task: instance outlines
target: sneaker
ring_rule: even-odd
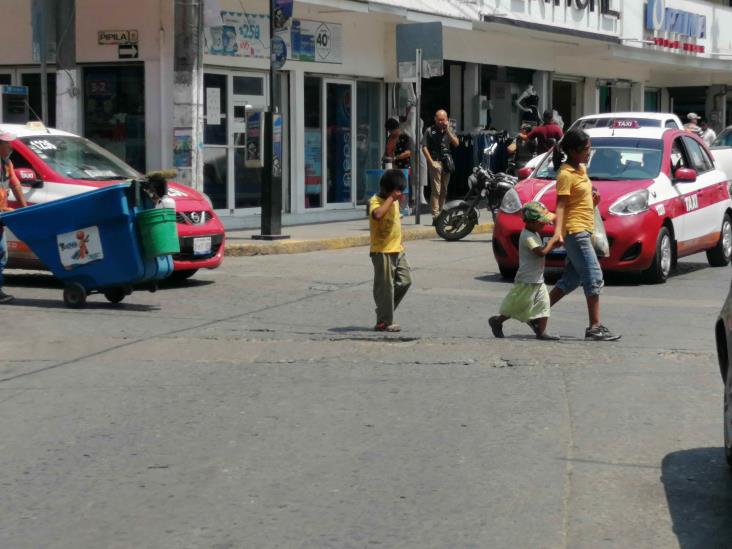
[[[552,335],[547,332],[535,335],[538,340],[551,341],[557,341],[561,339],[559,336]]]
[[[613,334],[610,330],[605,327],[599,324],[598,326],[587,328],[585,332],[585,340],[604,341],[615,341],[619,340],[622,336]]]
[[[5,304],[9,303],[14,300],[14,296],[4,293],[1,289],[0,291],[0,304]]]
[[[391,324],[387,325],[384,321],[376,324],[374,328],[375,331],[390,332],[400,332],[401,330],[400,326],[396,324]]]
[[[437,217],[433,217],[432,220],[432,226],[437,226]]]
[[[502,330],[502,322],[499,321],[499,317],[493,315],[488,321],[494,337],[499,338],[504,338],[504,334]]]

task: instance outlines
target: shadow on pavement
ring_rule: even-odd
[[[104,297],[100,296],[100,301],[94,301],[95,293],[86,304],[84,308],[76,309],[81,312],[88,310],[110,310],[142,312],[149,312],[161,310],[159,306],[131,303],[126,301],[121,303],[115,304],[108,302]],[[66,309],[70,311],[75,310],[66,306],[60,293],[58,300],[50,299],[16,298],[10,303],[2,307],[15,307],[20,306],[53,309]],[[134,292],[132,297],[128,297],[125,299],[134,299]]]
[[[666,455],[662,462],[662,480],[673,525],[673,530],[682,549],[725,548],[732,546],[732,476],[724,458],[723,448],[696,448],[676,452]]]
[[[345,326],[343,327],[339,327],[329,328],[328,331],[338,333],[370,332],[374,332],[374,326]]]
[[[5,273],[5,285],[11,287],[39,288],[52,289],[63,289],[64,284],[50,273],[36,272],[38,273],[9,274],[11,273]],[[165,279],[158,282],[158,286],[160,290],[184,288],[188,289],[207,286],[216,282],[212,280],[203,280],[194,278],[185,280]],[[146,290],[148,286],[144,284],[136,287],[140,291]]]

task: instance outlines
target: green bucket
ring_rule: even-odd
[[[170,208],[145,210],[137,214],[136,219],[141,238],[143,250],[145,257],[149,258],[166,255],[176,254],[180,252],[180,247],[177,230],[175,209]]]

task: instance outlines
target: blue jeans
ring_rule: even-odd
[[[8,260],[8,252],[6,236],[3,227],[0,227],[0,288],[2,288],[4,280],[3,273],[4,269],[7,264]]]
[[[561,278],[556,285],[565,295],[582,285],[586,296],[595,296],[601,294],[604,283],[603,274],[591,240],[591,232],[581,232],[565,236],[564,243],[567,254],[565,268]]]

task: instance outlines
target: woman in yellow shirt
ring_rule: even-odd
[[[594,208],[599,202],[600,196],[592,186],[587,173],[587,164],[590,158],[591,144],[589,136],[583,130],[570,130],[564,137],[560,146],[566,157],[566,162],[559,167],[556,187],[557,195],[557,203],[555,227],[555,237],[564,243],[567,255],[565,268],[562,276],[550,293],[550,302],[552,306],[566,295],[582,284],[586,298],[590,325],[585,332],[585,340],[614,341],[622,337],[614,334],[600,323],[600,296],[604,283],[603,274],[591,240],[594,229]],[[558,151],[555,151],[555,166],[561,162]]]

